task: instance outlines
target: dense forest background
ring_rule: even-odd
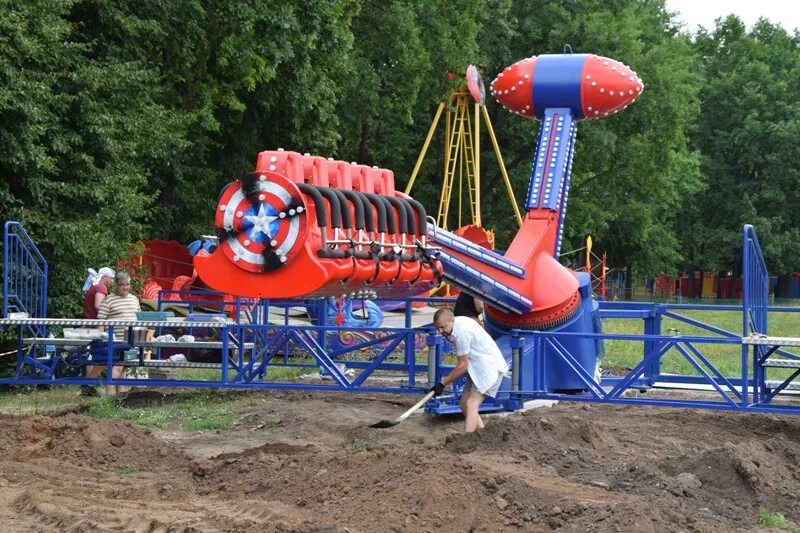
[[[645,91],[635,104],[619,115],[580,125],[563,249],[580,248],[588,233],[614,266],[640,273],[673,273],[679,270],[738,271],[742,224],[755,224],[771,272],[781,275],[800,269],[800,35],[762,20],[748,31],[736,16],[718,20],[715,27],[689,36],[660,0],[177,0],[0,0],[0,220],[21,220],[50,263],[50,314],[78,313],[85,268],[117,261],[138,239],[159,238],[188,242],[212,231],[214,205],[222,186],[253,167],[258,151],[280,147],[390,168],[401,188],[407,182],[438,102],[454,88],[446,73],[464,71],[469,62],[477,65],[488,82],[509,63],[535,54],[560,53],[568,42],[575,52],[605,55],[630,65],[645,82]],[[508,114],[490,100],[488,107],[519,202],[525,195],[539,123]],[[483,142],[483,223],[497,232],[499,246],[506,245],[516,226],[489,143]],[[433,211],[440,190],[443,135],[436,137],[413,194]]]

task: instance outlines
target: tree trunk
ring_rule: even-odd
[[[691,300],[691,298],[697,298],[695,282],[695,271],[693,267],[688,270],[688,281],[689,285],[688,290],[688,296]]]
[[[161,234],[167,236],[167,238],[177,238],[173,232],[176,226],[174,207],[177,203],[176,194],[176,182],[174,173],[171,169],[163,174],[162,185],[159,195],[156,201],[157,208],[161,216],[159,224]]]

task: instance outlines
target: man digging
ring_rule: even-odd
[[[439,333],[453,343],[458,361],[454,369],[430,390],[437,396],[441,395],[445,387],[463,375],[467,374],[460,402],[461,409],[465,416],[465,433],[473,432],[485,426],[479,414],[479,408],[485,397],[495,397],[503,380],[507,375],[509,368],[500,350],[495,342],[479,323],[469,317],[461,316],[455,317],[450,309],[439,309],[434,316],[434,326]]]

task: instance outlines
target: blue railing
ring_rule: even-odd
[[[743,306],[723,306],[626,302],[600,302],[598,318],[643,320],[643,334],[617,334],[593,332],[510,331],[507,346],[512,352],[512,368],[516,356],[517,376],[507,397],[489,408],[519,408],[528,399],[557,399],[598,402],[629,403],[800,414],[800,407],[770,404],[783,387],[768,389],[761,363],[768,354],[777,354],[791,360],[800,360],[800,355],[779,350],[777,345],[753,346],[753,359],[749,358],[747,338],[751,333],[767,334],[768,280],[765,264],[752,226],[743,227]],[[453,303],[451,298],[403,298],[405,312],[401,327],[340,327],[327,323],[323,301],[225,299],[220,293],[201,292],[181,293],[177,302],[170,291],[162,291],[158,299],[159,310],[168,304],[185,305],[190,315],[196,310],[234,315],[236,322],[154,321],[140,325],[182,334],[195,328],[217,329],[217,336],[200,342],[219,351],[219,362],[188,361],[189,368],[205,368],[219,373],[205,381],[196,378],[171,380],[114,379],[106,382],[117,385],[258,388],[284,388],[346,391],[423,392],[428,383],[452,368],[452,359],[445,365],[443,341],[427,323],[412,324],[412,302]],[[73,374],[89,364],[104,364],[111,370],[115,355],[110,322],[107,353],[98,361],[86,340],[38,338],[23,338],[25,327],[34,331],[33,337],[43,337],[47,326],[85,325],[82,320],[37,318],[46,316],[47,264],[21,225],[13,221],[5,225],[3,314],[21,310],[36,318],[0,320],[0,328],[18,327],[18,356],[15,376],[0,379],[0,383],[97,384],[97,379]],[[619,369],[601,379],[566,347],[576,338],[641,344],[641,357],[620,375]],[[706,388],[700,398],[628,398],[625,391],[648,388],[658,383]],[[711,310],[743,312],[743,335],[701,321],[681,311]],[[179,346],[162,341],[138,341],[138,359],[124,361],[124,365],[146,367],[171,366],[157,350]],[[573,392],[562,392],[551,386],[549,369],[560,365],[580,382]],[[279,367],[312,371],[317,369],[333,383],[284,381]],[[741,376],[717,368],[719,348],[737,358],[735,346],[741,346]],[[316,320],[289,322],[289,308],[319,304]],[[675,327],[665,336],[662,331],[665,318],[701,331],[684,336]],[[371,380],[375,372],[404,373],[401,381]],[[690,366],[688,372],[663,373],[662,361],[667,355],[669,368]],[[155,348],[157,361],[145,360],[145,348]],[[284,308],[271,319],[281,323],[270,323],[270,307]],[[799,313],[800,308],[775,308],[771,311]],[[450,412],[454,406],[441,404],[441,411],[429,406],[434,412]],[[427,373],[430,379],[418,384],[417,377]],[[64,368],[74,371],[62,376],[58,373]],[[703,354],[702,346],[715,346]]]
[[[750,225],[745,224],[743,230],[742,265],[743,263],[742,336],[746,337],[752,333],[767,335],[769,276],[758,241],[755,229]],[[753,396],[763,398],[766,391],[766,373],[761,364],[767,353],[769,347],[763,346],[753,346],[753,363],[752,374]],[[742,381],[742,394],[745,399],[749,398],[749,346],[743,345],[741,349]]]
[[[754,228],[750,225],[745,225],[743,231],[743,336],[747,336],[751,333],[767,334],[768,300],[769,276]]]
[[[45,318],[47,314],[48,265],[33,241],[19,222],[7,221],[4,228],[3,251],[3,317],[8,317],[10,312],[23,312],[34,318]],[[44,336],[44,329],[36,330]]]

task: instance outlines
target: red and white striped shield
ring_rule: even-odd
[[[220,236],[220,247],[227,258],[242,269],[252,272],[264,272],[274,270],[288,263],[301,249],[305,240],[306,228],[305,205],[301,194],[294,183],[274,171],[250,174],[229,184],[221,194],[216,214],[215,225]]]

